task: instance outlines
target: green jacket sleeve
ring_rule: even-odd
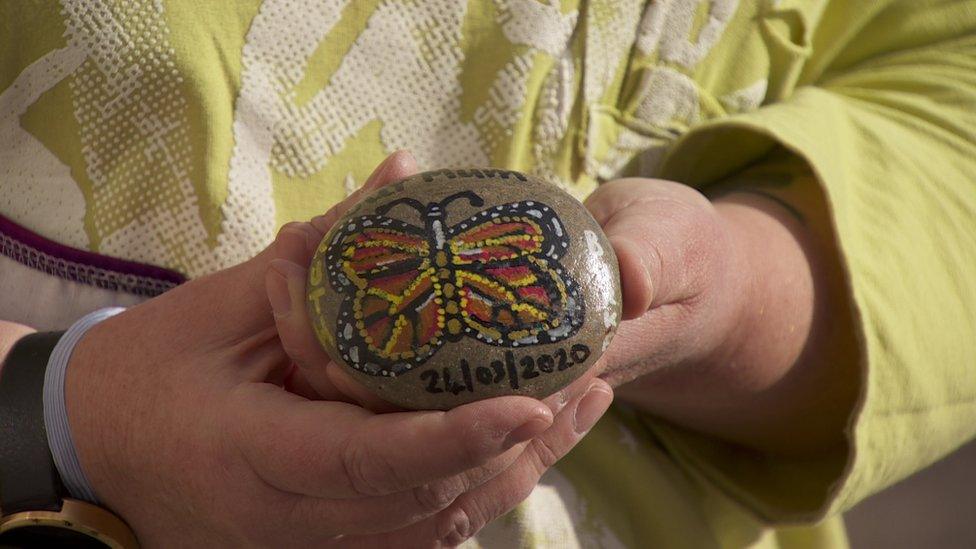
[[[810,521],[849,508],[863,498],[934,462],[976,435],[976,187],[976,2],[908,1],[846,2],[829,2],[808,34],[810,54],[789,97],[747,113],[716,119],[693,128],[681,138],[664,159],[660,176],[701,187],[722,179],[756,159],[761,173],[768,150],[786,149],[804,168],[794,174],[794,183],[819,183],[847,286],[851,322],[858,347],[849,360],[858,361],[860,392],[842,448],[825,449],[823,455],[787,458],[753,455],[651,420],[652,427],[676,457],[771,522]],[[799,200],[791,205],[801,212],[813,206]],[[699,162],[707,154],[715,161]]]

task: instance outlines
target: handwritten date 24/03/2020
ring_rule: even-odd
[[[457,369],[460,373],[460,378],[456,380],[452,373],[453,368],[429,369],[420,374],[420,378],[425,384],[425,390],[430,393],[450,393],[457,395],[464,391],[475,392],[478,385],[490,386],[507,381],[513,390],[519,390],[520,382],[531,380],[540,376],[563,371],[586,361],[591,353],[589,347],[583,344],[574,344],[568,351],[561,348],[550,354],[543,354],[535,356],[525,355],[517,359],[512,351],[505,351],[503,360],[492,360],[488,366],[481,365],[473,367],[466,359],[461,359]]]

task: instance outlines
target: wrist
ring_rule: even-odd
[[[92,545],[95,539],[113,546],[136,546],[132,533],[119,519],[103,509],[70,498],[64,487],[63,478],[55,464],[51,443],[52,427],[47,409],[50,399],[48,389],[54,353],[64,340],[64,332],[31,333],[18,338],[12,348],[5,353],[3,370],[0,382],[0,439],[8,443],[0,445],[0,546],[39,546],[58,542],[57,546],[79,544]],[[15,330],[5,330],[5,336],[11,336]]]
[[[716,201],[716,209],[730,229],[735,300],[732,329],[721,354],[724,364],[734,364],[735,385],[752,392],[761,392],[780,382],[798,361],[814,335],[818,280],[817,258],[811,237],[803,223],[781,204],[760,194],[734,193]]]
[[[757,246],[757,234],[761,231],[756,225],[755,213],[751,209],[731,205],[722,201],[715,201],[713,205],[723,241],[724,253],[720,254],[712,288],[716,320],[716,328],[708,354],[693,363],[717,376],[731,375],[735,378],[722,380],[723,385],[736,385],[744,381],[742,372],[726,366],[740,364],[744,354],[748,353],[755,340],[761,337],[757,333],[766,315],[766,303],[769,299],[763,281],[768,278],[768,273],[764,272],[763,250]]]
[[[120,352],[119,324],[126,321],[113,318],[109,318],[87,331],[74,347],[69,360],[64,382],[64,402],[70,425],[76,458],[93,493],[97,495],[100,504],[124,517],[124,510],[120,509],[118,495],[124,492],[126,483],[132,479],[121,479],[120,472],[128,470],[124,458],[127,432],[123,427],[126,418],[116,413],[119,407],[125,406],[124,399],[125,392],[115,390],[120,388],[117,356]],[[127,348],[124,352],[139,353]]]
[[[843,427],[843,407],[832,408],[833,396],[843,392],[834,386],[839,377],[828,375],[824,357],[829,346],[827,325],[830,311],[827,287],[829,252],[805,219],[784,202],[763,193],[736,192],[716,200],[716,207],[735,229],[736,239],[749,277],[742,289],[743,302],[734,341],[723,364],[728,376],[724,381],[732,388],[729,397],[740,418],[730,437],[739,442],[775,453],[792,453],[820,447],[834,440]]]
[[[715,201],[708,238],[715,239],[714,253],[700,262],[711,272],[693,301],[685,305],[694,319],[675,337],[692,339],[678,346],[692,352],[669,361],[674,367],[655,369],[617,393],[643,409],[678,424],[743,445],[777,451],[791,443],[789,435],[797,408],[792,401],[802,387],[802,379],[790,374],[807,343],[812,324],[813,280],[810,259],[804,250],[802,228],[779,204],[761,196],[737,193]]]

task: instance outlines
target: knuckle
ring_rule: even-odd
[[[544,437],[538,437],[532,440],[530,448],[531,448],[538,475],[540,475],[553,466],[561,459],[562,453],[556,448]]]
[[[295,221],[291,221],[281,226],[278,232],[278,236],[285,232],[290,231],[303,231],[302,222]]]
[[[385,459],[372,452],[363,444],[352,440],[347,442],[340,454],[340,460],[344,474],[352,491],[361,496],[370,496],[381,495],[391,492],[383,487],[396,477],[394,467]]]
[[[416,502],[422,511],[431,514],[446,508],[453,503],[460,494],[463,488],[457,480],[445,480],[426,484],[413,488],[412,493]]]

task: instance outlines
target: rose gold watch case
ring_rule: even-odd
[[[0,517],[0,535],[19,528],[38,526],[48,526],[72,530],[96,539],[113,549],[134,549],[139,547],[138,541],[130,528],[117,516],[105,509],[82,501],[65,498],[61,511],[26,511]]]

